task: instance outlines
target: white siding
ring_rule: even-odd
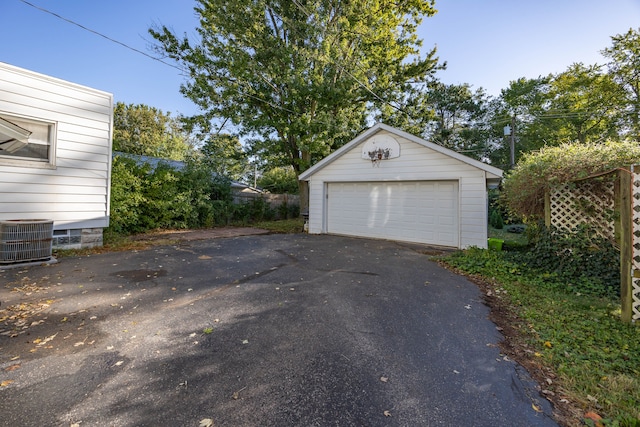
[[[354,146],[337,158],[312,173],[309,177],[309,233],[328,233],[326,220],[327,208],[326,199],[327,183],[335,182],[436,181],[458,181],[459,197],[459,219],[458,217],[460,248],[471,246],[487,247],[487,219],[486,172],[472,165],[399,136],[392,134],[400,142],[400,157],[381,161],[378,167],[373,167],[371,161],[362,159],[360,147],[366,140]],[[381,129],[382,133],[389,133]]]
[[[0,220],[13,219],[54,219],[54,229],[108,227],[112,131],[113,99],[111,94],[57,79],[6,64],[0,62],[0,115],[23,117],[53,123],[57,126],[54,166],[39,165],[0,160]]]

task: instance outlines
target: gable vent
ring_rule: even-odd
[[[6,220],[0,221],[0,264],[7,264],[32,261],[45,260],[51,258],[52,254],[53,220]]]

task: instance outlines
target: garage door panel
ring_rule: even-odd
[[[333,183],[328,184],[327,228],[330,233],[427,243],[458,247],[458,184],[454,181],[417,181],[413,182]]]

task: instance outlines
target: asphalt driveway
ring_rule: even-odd
[[[497,344],[501,338],[475,285],[435,264],[415,247],[383,241],[299,234],[251,236],[186,242],[144,250],[62,259],[58,264],[0,271],[0,426],[198,426],[212,420],[215,426],[552,426],[551,408],[522,368],[501,354]]]

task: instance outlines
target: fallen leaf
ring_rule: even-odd
[[[599,421],[603,420],[601,416],[594,412],[587,412],[584,416],[585,419],[593,420],[595,427],[601,427],[604,425]]]
[[[209,418],[204,418],[206,419],[201,420],[199,424],[199,427],[213,427],[214,425],[214,424],[213,420]]]
[[[380,376],[380,381],[386,383],[388,381],[388,377],[386,377],[382,376],[381,378]]]
[[[21,365],[19,364],[15,364],[3,369],[8,372],[16,370],[21,368]]]
[[[539,407],[532,403],[532,408],[537,412],[542,412],[542,411]]]
[[[544,341],[544,346],[548,348],[552,348],[552,345],[550,341],[546,341],[545,343]]]
[[[72,423],[74,424],[70,424],[70,427],[80,427],[80,423]]]
[[[5,380],[1,382],[0,383],[0,387],[5,387],[9,385],[15,381],[11,380]]]
[[[384,416],[388,417],[392,416],[391,415],[390,411],[386,410],[383,412]]]
[[[82,342],[76,342],[74,345],[74,347],[77,347],[85,345],[85,342],[81,341]]]
[[[202,255],[198,257],[198,259],[203,260],[208,260],[213,258],[211,257],[206,255]]]

